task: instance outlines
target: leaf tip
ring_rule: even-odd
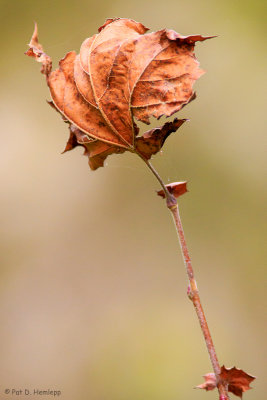
[[[176,31],[167,29],[165,32],[168,39],[171,40],[175,41],[176,40],[189,44],[193,45],[198,41],[200,42],[213,38],[217,37],[215,36],[203,36],[199,34],[185,36],[178,33]]]
[[[29,45],[28,43],[29,48],[24,54],[35,59],[38,62],[42,63],[41,73],[42,73],[48,77],[52,69],[52,61],[50,57],[45,53],[42,46],[39,42],[38,35],[38,26],[36,22],[34,24],[34,29]]]
[[[36,21],[34,21],[34,29],[30,44],[30,46],[33,44],[31,44],[33,40],[34,42],[38,43],[38,26]]]

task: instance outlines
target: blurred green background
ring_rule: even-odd
[[[207,73],[194,85],[199,97],[178,114],[191,120],[168,139],[161,154],[152,161],[166,182],[188,179],[190,192],[180,199],[181,213],[202,299],[221,364],[239,367],[258,377],[244,399],[259,400],[265,398],[266,351],[264,267],[265,245],[264,208],[266,197],[264,186],[264,130],[265,118],[263,82],[266,74],[264,44],[266,1],[197,1],[161,0],[65,1],[2,0],[0,12],[1,24],[1,172],[1,263],[0,316],[1,368],[0,398],[6,400],[13,396],[3,394],[6,388],[60,390],[62,400],[137,400],[218,399],[217,392],[194,391],[193,387],[202,382],[202,375],[212,369],[194,310],[186,295],[187,280],[172,221],[163,201],[154,194],[159,185],[144,164],[131,154],[109,157],[104,168],[91,172],[80,148],[61,156],[68,134],[67,127],[45,101],[50,96],[45,81],[39,72],[40,65],[24,55],[33,30],[33,21],[38,21],[40,40],[56,65],[68,50],[78,50],[83,39],[94,34],[107,17],[121,16],[136,19],[154,30],[166,27],[185,34],[219,35],[214,39],[197,45],[196,54]]]

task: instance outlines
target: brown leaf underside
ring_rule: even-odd
[[[208,39],[200,35],[190,36],[182,36],[171,30],[166,29],[146,34],[148,29],[140,23],[129,19],[107,19],[105,24],[99,28],[99,33],[85,40],[81,46],[80,53],[70,52],[60,61],[59,68],[51,72],[52,62],[39,43],[36,26],[26,54],[42,63],[42,71],[46,76],[54,105],[70,124],[71,137],[69,142],[74,144],[67,149],[80,145],[85,147],[91,169],[95,169],[103,165],[103,161],[109,154],[127,151],[139,153],[147,160],[159,151],[170,133],[176,131],[184,121],[176,119],[160,128],[153,129],[138,137],[138,129],[133,121],[133,117],[148,124],[151,116],[159,118],[163,115],[168,117],[179,110],[194,98],[192,85],[203,73],[193,53],[195,42]]]
[[[251,389],[250,384],[255,378],[254,376],[248,374],[242,370],[235,367],[229,368],[222,366],[221,368],[221,372],[219,376],[221,382],[225,384],[229,392],[231,392],[237,396],[241,398],[244,392]],[[209,373],[204,376],[205,382],[202,384],[197,386],[197,388],[202,389],[209,391],[215,389],[217,386],[216,378],[214,373]]]
[[[52,101],[47,103],[58,112],[60,113],[63,119],[69,126],[70,135],[67,143],[63,152],[64,153],[73,149],[78,146],[82,146],[84,149],[84,155],[88,157],[89,161],[89,165],[92,170],[96,170],[97,168],[102,167],[107,156],[116,153],[123,153],[126,149],[111,145],[96,139],[91,138],[79,129],[73,124],[68,121],[63,114],[61,114]]]

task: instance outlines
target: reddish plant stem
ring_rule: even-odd
[[[188,296],[193,304],[198,317],[201,328],[206,344],[212,365],[218,384],[218,388],[220,399],[228,400],[229,398],[227,389],[221,381],[220,383],[220,377],[219,377],[221,370],[216,353],[207,322],[201,303],[196,281],[194,276],[194,272],[192,266],[186,242],[182,224],[179,212],[178,204],[174,205],[169,205],[167,200],[167,205],[170,210],[172,214],[175,225],[177,232],[183,256],[187,274],[189,279],[189,285]]]
[[[199,320],[200,325],[206,344],[214,372],[216,377],[219,396],[219,400],[229,400],[228,389],[221,380],[219,375],[220,375],[221,370],[216,353],[207,322],[201,303],[199,294],[189,253],[186,242],[182,224],[179,212],[178,204],[176,198],[172,195],[171,195],[160,176],[150,162],[137,152],[136,152],[143,160],[159,182],[163,189],[166,197],[166,203],[172,214],[178,237],[183,256],[187,274],[189,279],[188,296],[192,302]]]
[[[138,153],[135,149],[135,153],[143,160],[154,175],[160,184],[165,194],[166,198],[167,199],[169,200],[172,196],[164,184],[164,183],[160,176],[156,170],[150,162],[140,153]],[[176,199],[173,200],[176,202]]]

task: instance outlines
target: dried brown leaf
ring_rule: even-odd
[[[165,29],[156,32],[146,33],[148,29],[142,24],[130,19],[118,18],[107,20],[99,29],[99,33],[85,40],[82,44],[78,55],[73,51],[68,53],[59,63],[59,68],[51,72],[52,61],[46,54],[38,40],[37,24],[26,54],[34,58],[43,65],[42,71],[46,76],[53,103],[58,110],[70,124],[72,133],[80,145],[81,135],[84,133],[83,144],[90,159],[89,165],[94,169],[103,164],[103,160],[110,154],[123,152],[126,150],[137,153],[147,160],[159,151],[170,133],[177,130],[184,120],[176,120],[161,127],[148,131],[141,137],[137,137],[138,131],[133,117],[148,124],[151,116],[159,118],[163,115],[168,117],[179,110],[195,97],[192,87],[194,83],[203,73],[194,55],[194,42],[209,39],[200,35],[182,36],[174,31]],[[74,140],[72,135],[70,143]]]
[[[182,195],[184,194],[188,191],[187,188],[187,181],[184,181],[180,182],[174,182],[170,184],[165,185],[168,190],[173,196],[177,198]],[[165,198],[165,194],[163,190],[159,190],[161,191],[157,191],[157,194],[163,198]]]
[[[70,136],[66,145],[64,152],[71,150],[78,146],[82,146],[84,149],[84,155],[89,158],[89,165],[92,170],[96,170],[98,168],[103,166],[104,162],[108,155],[122,153],[126,150],[116,146],[110,145],[106,143],[96,139],[91,138],[85,134],[72,124],[70,124]]]
[[[145,159],[149,160],[153,154],[159,152],[168,136],[173,132],[176,132],[179,127],[187,120],[185,119],[176,119],[172,122],[166,122],[163,126],[159,128],[155,128],[151,130],[146,132],[143,136],[136,139],[136,149]]]
[[[254,376],[248,374],[242,370],[235,367],[229,368],[222,366],[221,368],[221,372],[219,376],[220,382],[224,384],[229,392],[231,392],[237,396],[241,398],[244,392],[251,389],[250,384],[255,378]],[[214,373],[209,373],[204,376],[205,382],[202,384],[197,386],[196,388],[204,389],[208,391],[212,390],[218,386],[218,382],[216,382],[216,378]]]
[[[241,398],[242,398],[243,391],[244,392],[250,389],[251,389],[250,384],[256,378],[253,376],[248,374],[241,369],[239,369],[235,367],[229,368],[227,368],[224,366],[221,367],[221,372],[220,376],[221,380],[227,384],[228,386],[228,390]]]
[[[205,382],[197,386],[196,387],[196,388],[201,389],[205,389],[207,391],[213,390],[217,386],[215,374],[213,373],[208,373],[203,376],[205,380]]]

